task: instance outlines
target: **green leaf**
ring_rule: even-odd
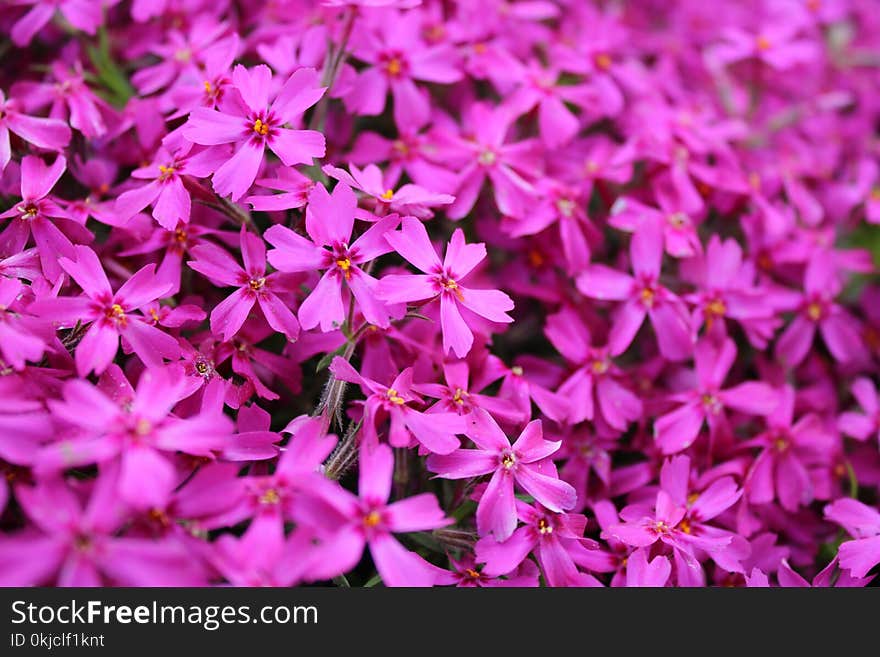
[[[374,587],[382,583],[382,579],[380,574],[377,573],[367,581],[364,585],[365,589],[366,588]]]
[[[98,40],[97,45],[90,43],[85,43],[85,49],[96,72],[96,81],[103,89],[108,101],[117,106],[124,106],[129,99],[134,95],[134,91],[124,73],[112,58],[109,39],[106,29],[102,26],[98,32]]]
[[[326,354],[321,358],[316,367],[316,373],[320,372],[328,367],[334,358],[343,354],[347,346],[347,342],[335,350]]]

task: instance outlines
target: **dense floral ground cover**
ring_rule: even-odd
[[[880,350],[880,295],[874,262],[880,219],[880,17],[875,0],[508,1],[504,0],[10,0],[0,6],[0,478],[0,585],[293,585],[297,584],[513,586],[865,586],[880,563],[880,402],[876,388]]]

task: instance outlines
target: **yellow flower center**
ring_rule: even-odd
[[[381,515],[376,511],[372,511],[364,516],[363,523],[366,528],[373,528],[377,526],[381,521]]]
[[[656,294],[653,288],[646,287],[641,290],[640,297],[642,302],[646,307],[650,308],[654,303]]]
[[[537,527],[540,534],[545,535],[553,533],[553,526],[544,518],[538,519]]]
[[[213,90],[212,84],[208,81],[204,81],[203,84],[205,91],[207,94],[211,94]]]
[[[687,534],[691,534],[692,528],[690,522],[686,519],[682,519],[678,525],[678,528],[682,531]]]
[[[260,119],[256,119],[253,125],[253,131],[258,134],[264,136],[268,134],[269,128],[269,124],[265,123]]]
[[[395,57],[391,58],[386,65],[386,69],[387,73],[391,76],[398,76],[402,71],[402,63],[399,58]]]
[[[160,174],[159,179],[161,181],[167,180],[169,178],[175,173],[175,168],[172,166],[159,165]]]
[[[387,189],[379,196],[384,200],[389,202],[392,198],[394,193],[392,189]]]
[[[124,310],[120,304],[112,304],[107,310],[105,314],[106,318],[120,325],[124,326],[127,321]]]
[[[501,464],[504,468],[508,470],[512,468],[516,463],[516,457],[511,453],[507,453],[502,456],[501,460]]]
[[[477,571],[471,568],[469,568],[464,571],[465,576],[471,579],[476,580],[481,578],[481,574]]]
[[[387,398],[393,403],[397,405],[403,405],[406,401],[400,396],[399,396],[397,391],[393,388],[389,388],[386,394]]]
[[[511,368],[511,372],[516,376],[522,376],[524,372],[523,368],[520,366],[515,366]]]
[[[611,68],[612,60],[609,54],[602,52],[596,54],[594,60],[597,67],[598,68],[603,71],[606,71]]]
[[[350,259],[346,257],[347,258],[340,258],[335,260],[335,263],[343,272],[346,280],[350,279],[351,275],[351,263]]]
[[[275,505],[280,502],[281,498],[278,492],[275,488],[268,488],[259,498],[259,503],[266,505]]]
[[[759,35],[756,40],[756,46],[758,50],[764,52],[770,49],[772,45],[770,41],[767,37],[763,35]]]
[[[266,282],[265,277],[261,277],[257,278],[254,278],[249,281],[248,284],[251,290],[256,291],[260,290],[264,287]]]
[[[464,405],[464,397],[468,397],[468,393],[460,388],[456,388],[453,398],[453,402],[459,405]]]
[[[606,359],[594,359],[591,364],[591,369],[594,374],[600,375],[606,373],[610,366],[610,362]]]
[[[821,304],[817,302],[813,302],[808,305],[807,310],[807,314],[810,319],[814,321],[819,321],[822,317],[824,313],[823,309]]]

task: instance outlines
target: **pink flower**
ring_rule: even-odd
[[[63,387],[63,400],[53,400],[50,407],[54,419],[63,427],[75,427],[65,432],[68,437],[43,447],[37,457],[37,468],[42,472],[57,472],[64,469],[96,463],[101,464],[118,461],[120,465],[117,486],[118,495],[130,506],[141,509],[165,506],[172,491],[187,475],[180,473],[170,458],[178,451],[212,459],[214,450],[220,451],[230,443],[232,430],[231,422],[219,410],[203,412],[187,418],[177,418],[170,412],[182,398],[185,385],[179,366],[148,371],[142,374],[131,402],[123,407],[94,386],[84,380],[71,380]]]
[[[353,55],[369,65],[361,72],[344,99],[348,110],[356,114],[373,115],[381,113],[385,106],[389,86],[394,100],[394,118],[397,125],[404,127],[423,124],[431,108],[427,96],[416,84],[416,80],[449,85],[462,77],[455,49],[450,44],[428,45],[423,42],[416,22],[420,19],[416,12],[395,15],[372,26],[355,32]]]
[[[277,94],[272,94],[272,74],[267,66],[261,65],[249,70],[238,64],[233,71],[233,93],[220,104],[220,110],[197,108],[192,111],[183,131],[184,137],[195,143],[210,146],[232,143],[235,148],[234,154],[214,172],[213,183],[215,191],[222,196],[230,196],[234,202],[244,195],[252,185],[262,162],[266,146],[278,156],[285,165],[310,164],[315,157],[322,157],[325,151],[324,136],[316,131],[284,128],[284,124],[296,122],[304,111],[316,103],[324,93],[325,88],[318,86],[318,77],[315,69],[301,69],[293,73]]]
[[[822,463],[834,441],[834,436],[830,434],[817,414],[809,412],[794,422],[795,392],[790,385],[783,389],[779,406],[767,417],[768,429],[746,444],[763,448],[752,464],[745,482],[748,500],[754,504],[766,504],[778,499],[783,508],[792,511],[812,501],[815,495],[813,480],[810,471],[811,467]]]
[[[534,552],[548,585],[553,587],[568,586],[602,586],[594,577],[578,570],[577,565],[584,555],[598,546],[595,542],[582,536],[587,522],[584,516],[576,514],[554,513],[538,504],[532,506],[516,500],[516,511],[523,524],[506,540],[500,541],[490,536],[482,537],[475,547],[477,561],[486,563],[482,571],[485,575],[494,576],[506,574],[518,567],[529,554]]]
[[[635,276],[631,276],[601,264],[590,265],[577,279],[577,287],[585,296],[602,300],[626,301],[617,311],[609,336],[608,345],[612,354],[622,354],[630,345],[647,315],[653,325],[661,354],[671,360],[683,360],[689,356],[693,348],[689,318],[682,302],[678,297],[659,282],[663,249],[662,233],[659,226],[652,222],[645,222],[635,231],[630,246],[630,263]]]
[[[68,215],[50,194],[66,169],[66,159],[59,155],[48,168],[40,157],[27,156],[22,160],[21,193],[22,201],[0,215],[0,219],[12,219],[0,235],[0,249],[13,253],[23,250],[31,234],[37,246],[44,275],[53,282],[62,274],[58,259],[61,255],[68,258],[74,258],[74,247],[68,235],[61,231],[58,226],[63,226],[67,232],[82,240],[91,239],[91,235],[79,225],[69,220]]]
[[[20,47],[27,46],[33,38],[53,17],[57,9],[72,26],[89,34],[94,34],[102,21],[103,12],[102,3],[89,0],[55,0],[47,3],[42,0],[18,0],[17,5],[33,5],[32,9],[18,19],[11,29],[10,35],[14,43]]]
[[[278,273],[266,274],[266,253],[264,240],[248,232],[244,226],[240,233],[240,243],[244,268],[224,250],[210,243],[201,244],[192,248],[191,253],[196,259],[186,263],[193,269],[221,285],[239,288],[212,310],[210,318],[212,331],[225,341],[229,341],[241,328],[255,304],[259,306],[268,324],[277,331],[285,334],[289,341],[298,339],[300,327],[296,317],[277,294],[286,291],[282,275]]]
[[[452,350],[460,359],[468,354],[473,344],[473,333],[470,318],[472,313],[494,322],[506,323],[514,321],[506,312],[513,309],[513,301],[499,290],[480,290],[462,286],[462,281],[486,256],[485,244],[466,244],[463,232],[459,228],[454,232],[446,250],[445,260],[441,262],[422,223],[416,219],[404,218],[401,231],[387,234],[385,239],[400,255],[425,274],[421,275],[389,275],[380,280],[377,292],[379,297],[390,303],[426,300],[439,297],[444,351]]]
[[[493,534],[496,540],[505,541],[516,529],[517,512],[515,506],[514,483],[548,509],[559,513],[576,505],[576,493],[569,484],[558,479],[555,467],[549,457],[559,449],[561,443],[543,440],[541,420],[530,422],[513,445],[492,417],[483,409],[475,409],[470,418],[470,425],[467,435],[476,444],[476,449],[459,449],[447,455],[431,455],[426,465],[440,477],[450,479],[472,478],[491,473],[492,477],[479,502],[476,515],[478,532],[482,535]]]
[[[157,540],[141,537],[119,536],[119,530],[126,520],[125,507],[117,497],[116,482],[118,467],[103,468],[92,488],[84,508],[74,489],[59,478],[44,479],[35,486],[18,485],[15,492],[25,514],[34,524],[34,530],[10,535],[0,542],[0,583],[4,586],[35,586],[51,584],[66,587],[90,587],[110,585],[145,586],[200,586],[206,584],[206,572],[178,540],[173,538]]]
[[[326,573],[349,571],[360,559],[364,549],[368,547],[384,583],[388,586],[431,586],[439,575],[438,569],[413,552],[406,549],[394,538],[393,533],[406,533],[436,529],[450,524],[432,493],[424,493],[389,504],[394,465],[393,451],[386,444],[363,447],[360,452],[359,496],[355,496],[338,485],[327,480],[315,485],[312,491],[317,500],[311,503],[307,497],[295,513],[301,521],[306,520],[324,534],[324,541],[317,549],[316,563],[320,563],[320,570]]]
[[[619,431],[625,431],[628,425],[642,416],[642,401],[621,383],[623,372],[613,364],[608,349],[592,347],[589,329],[571,308],[565,307],[556,314],[548,316],[544,332],[552,344],[576,369],[558,388],[558,394],[569,403],[569,411],[566,418],[569,423],[574,424],[593,419],[598,414],[607,425]]]
[[[788,367],[795,367],[803,361],[813,342],[817,328],[833,357],[840,362],[859,362],[867,359],[867,352],[858,330],[859,322],[840,304],[833,301],[843,290],[843,284],[831,252],[824,250],[817,250],[808,263],[804,277],[804,293],[796,307],[797,314],[780,336],[776,345],[776,357]]]
[[[19,301],[25,288],[20,281],[10,278],[0,278],[0,352],[3,362],[17,370],[22,370],[28,361],[35,363],[41,359],[46,348],[46,333],[52,334],[52,330],[46,331],[45,323],[22,312]]]
[[[451,204],[455,198],[448,194],[439,193],[415,184],[409,183],[402,185],[396,192],[385,179],[380,169],[373,163],[361,170],[353,165],[349,165],[350,173],[342,169],[327,164],[322,170],[329,176],[365,193],[373,198],[376,214],[381,216],[389,211],[424,219],[432,217],[434,213],[429,208]],[[359,218],[369,218],[360,215]]]
[[[415,440],[430,453],[447,454],[457,449],[461,445],[455,434],[465,433],[467,427],[463,418],[456,413],[422,413],[411,407],[408,403],[421,401],[419,397],[412,393],[412,370],[408,368],[397,375],[389,387],[360,375],[345,359],[335,356],[329,368],[337,379],[360,385],[369,394],[364,405],[363,428],[366,446],[375,445],[378,440],[377,430],[386,417],[390,419],[389,442],[393,447],[408,447]]]
[[[767,383],[747,381],[726,389],[720,389],[736,358],[737,350],[733,341],[727,338],[719,346],[704,337],[696,346],[694,358],[695,362],[696,385],[693,389],[669,395],[670,400],[681,404],[678,408],[658,418],[654,426],[654,433],[657,443],[666,455],[683,450],[690,446],[697,437],[705,421],[709,425],[711,440],[731,437],[731,431],[725,408],[753,415],[770,415],[779,403],[779,394]]]
[[[839,549],[839,561],[841,568],[848,569],[853,577],[862,578],[876,565],[880,562],[880,513],[875,509],[853,499],[840,499],[825,507],[825,517],[842,526],[854,539],[843,542]]]
[[[383,237],[398,226],[399,218],[395,215],[381,219],[352,243],[351,238],[357,204],[355,196],[346,184],[338,183],[331,196],[321,184],[312,188],[306,215],[306,230],[312,242],[286,227],[277,225],[266,230],[266,240],[275,247],[268,254],[269,263],[282,272],[307,272],[319,269],[326,270],[316,286],[300,305],[299,318],[302,327],[307,330],[319,325],[324,332],[337,329],[345,322],[346,314],[342,287],[349,289],[367,322],[382,327],[389,326],[389,314],[385,304],[376,297],[377,280],[361,268],[392,249]]]
[[[852,394],[858,402],[863,412],[859,413],[854,411],[844,412],[838,420],[838,427],[845,434],[861,441],[865,441],[874,434],[880,442],[880,401],[875,387],[871,380],[866,377],[861,377],[852,384]]]
[[[89,247],[77,245],[75,249],[76,259],[60,258],[59,263],[84,292],[84,296],[40,299],[29,307],[36,314],[50,318],[62,326],[73,326],[79,321],[92,323],[77,347],[75,356],[77,371],[81,377],[91,372],[102,373],[116,357],[120,336],[146,366],[153,368],[162,366],[163,358],[176,359],[181,352],[176,340],[151,324],[149,318],[135,312],[164,295],[170,286],[156,277],[154,264],[146,265],[135,273],[114,293],[97,256]]]
[[[185,188],[181,176],[187,175],[187,154],[183,153],[174,156],[163,149],[159,149],[155,163],[135,170],[132,174],[133,178],[151,180],[146,185],[124,192],[116,198],[115,211],[120,221],[126,221],[149,205],[153,205],[152,215],[161,226],[167,230],[173,230],[181,223],[189,223],[191,208],[191,199],[189,193]]]

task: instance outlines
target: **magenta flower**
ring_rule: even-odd
[[[245,194],[254,182],[267,146],[287,166],[312,163],[313,158],[323,157],[325,151],[324,136],[316,131],[290,129],[282,126],[298,121],[303,112],[317,102],[326,90],[318,85],[318,77],[315,69],[301,69],[292,74],[277,94],[272,94],[272,74],[267,66],[261,65],[249,70],[238,64],[233,71],[233,89],[238,93],[220,105],[220,110],[195,108],[183,130],[184,137],[195,143],[210,146],[232,143],[235,148],[234,154],[214,172],[213,185],[218,194],[237,200]]]
[[[72,26],[89,34],[94,34],[102,22],[103,10],[102,3],[88,0],[55,0],[47,3],[42,0],[17,0],[16,4],[23,5],[34,5],[31,9],[17,20],[12,26],[10,35],[14,43],[20,47],[27,46],[33,38],[53,17],[57,9],[61,14]]]
[[[430,111],[429,97],[420,90],[415,81],[449,84],[458,81],[462,76],[455,49],[450,44],[428,45],[420,38],[419,15],[411,12],[397,15],[376,23],[374,30],[360,30],[355,33],[353,55],[370,65],[362,71],[344,98],[347,108],[355,114],[374,115],[382,112],[386,104],[386,97],[390,88],[394,101],[394,118],[397,125],[403,127],[423,124]]]
[[[320,556],[315,558],[323,572],[344,572],[350,570],[360,559],[367,546],[384,583],[388,586],[430,586],[437,580],[439,570],[419,556],[403,547],[394,537],[393,533],[406,533],[436,529],[450,524],[433,494],[425,493],[389,504],[394,465],[392,449],[385,444],[363,447],[360,452],[359,496],[355,496],[338,485],[327,480],[321,480],[321,485],[315,485],[312,491],[316,501],[305,498],[295,513],[301,521],[306,520],[324,532],[324,542],[317,549]]]
[[[37,362],[41,359],[46,348],[47,332],[43,322],[20,311],[18,302],[25,287],[20,281],[9,278],[0,278],[0,354],[4,363],[18,370],[24,369],[26,361]]]
[[[84,246],[75,246],[76,260],[61,258],[58,262],[84,292],[84,296],[47,298],[40,299],[29,307],[35,314],[52,319],[61,326],[73,326],[78,322],[92,323],[77,347],[75,357],[77,371],[81,377],[91,372],[102,373],[116,357],[120,336],[144,364],[151,368],[160,367],[164,358],[175,360],[179,355],[180,349],[176,340],[151,324],[149,318],[135,312],[164,295],[170,286],[156,277],[154,264],[146,265],[135,273],[114,293],[98,258],[94,251]]]
[[[368,446],[378,443],[377,430],[387,417],[391,420],[387,439],[393,447],[408,447],[416,440],[425,450],[435,454],[448,454],[461,446],[456,434],[466,433],[467,425],[463,418],[456,413],[421,413],[407,404],[414,402],[421,402],[420,398],[411,392],[412,384],[412,370],[408,368],[397,375],[389,387],[362,376],[344,359],[335,356],[329,368],[336,378],[359,385],[369,394],[364,404],[363,429],[365,442]]]
[[[483,103],[474,103],[469,106],[465,119],[471,132],[465,135],[447,135],[441,145],[451,162],[461,161],[462,166],[459,170],[460,183],[456,193],[456,199],[446,214],[453,220],[464,218],[474,207],[487,178],[491,181],[494,191],[496,205],[502,214],[520,217],[526,216],[526,207],[532,200],[534,188],[522,175],[532,173],[538,158],[536,154],[538,145],[533,139],[507,144],[506,137],[515,119],[512,112],[506,108],[491,109]]]
[[[0,235],[0,249],[13,253],[22,251],[26,245],[30,234],[37,246],[44,275],[52,281],[57,280],[62,271],[58,260],[59,256],[74,258],[74,247],[68,235],[61,231],[58,226],[64,226],[65,230],[78,238],[91,239],[91,235],[75,222],[69,220],[68,215],[50,193],[66,170],[66,159],[59,155],[49,167],[37,156],[25,156],[21,166],[21,201],[0,215],[0,219],[12,219]]]
[[[516,484],[549,510],[559,513],[576,505],[576,493],[569,484],[558,479],[555,467],[549,457],[560,448],[561,443],[544,440],[540,419],[530,422],[513,445],[492,417],[483,409],[477,409],[470,415],[470,425],[467,435],[476,444],[476,449],[459,449],[447,455],[430,455],[426,466],[440,477],[450,479],[472,478],[491,473],[492,477],[479,502],[476,515],[478,532],[482,535],[493,534],[496,540],[504,542],[516,529],[517,512],[515,505],[514,489]]]
[[[422,223],[416,219],[404,218],[401,231],[387,234],[385,239],[399,254],[421,271],[424,275],[389,275],[380,280],[377,290],[378,297],[390,303],[426,300],[439,297],[444,352],[453,351],[460,358],[467,356],[473,344],[472,316],[476,315],[494,322],[506,323],[514,321],[506,312],[513,309],[513,302],[506,294],[498,290],[484,290],[465,287],[460,283],[486,256],[485,244],[466,244],[462,230],[456,229],[446,249],[445,259],[441,262]]]
[[[634,277],[600,264],[590,265],[577,279],[577,287],[585,296],[602,300],[625,301],[615,315],[608,341],[609,350],[614,354],[621,354],[629,347],[647,315],[653,326],[661,354],[671,360],[682,360],[688,357],[693,349],[690,324],[686,309],[679,298],[659,282],[663,249],[662,235],[659,226],[652,222],[645,222],[634,233],[630,247],[630,260]]]
[[[454,412],[466,417],[478,408],[482,408],[494,416],[508,422],[520,422],[528,419],[525,413],[512,402],[500,395],[498,397],[479,392],[504,375],[503,371],[493,363],[488,367],[477,370],[472,377],[467,361],[445,362],[443,368],[446,385],[427,383],[412,386],[416,392],[440,400],[430,408],[430,412]]]
[[[700,290],[685,297],[688,302],[694,305],[693,324],[696,328],[705,325],[707,333],[719,340],[728,335],[728,319],[737,321],[745,331],[750,342],[757,348],[764,349],[781,322],[776,315],[776,304],[769,290],[754,284],[755,272],[751,263],[744,263],[742,247],[733,239],[722,240],[716,235],[712,235],[704,253],[693,261],[687,276]]]
[[[598,413],[607,425],[619,431],[625,431],[628,425],[642,416],[643,407],[641,400],[621,383],[622,371],[613,364],[608,349],[592,347],[589,329],[572,309],[566,307],[546,319],[545,334],[552,344],[576,369],[558,388],[559,395],[568,402],[569,410],[566,418],[569,423],[574,424],[593,419]]]
[[[173,539],[153,540],[145,537],[119,536],[119,531],[126,520],[125,509],[118,498],[116,487],[117,468],[102,469],[84,508],[74,491],[60,478],[45,479],[35,486],[19,485],[14,492],[24,511],[36,530],[12,534],[0,542],[0,583],[4,586],[35,586],[51,584],[66,587],[90,587],[112,585],[141,586],[200,586],[206,584],[206,572],[178,540]]]
[[[880,512],[854,499],[839,499],[825,507],[825,517],[842,526],[854,539],[840,544],[839,555],[840,568],[848,569],[853,577],[862,578],[875,566],[880,562]]]
[[[873,435],[880,441],[880,401],[875,387],[871,380],[865,377],[861,377],[852,384],[852,394],[858,402],[863,412],[861,413],[853,411],[845,412],[841,415],[838,421],[838,428],[845,434],[863,442]]]
[[[350,291],[366,321],[381,327],[389,327],[389,314],[384,303],[376,297],[377,280],[361,268],[392,249],[383,237],[398,226],[399,219],[395,214],[380,220],[351,243],[357,201],[351,189],[345,183],[338,183],[331,196],[321,184],[312,189],[306,214],[306,230],[312,242],[286,227],[275,225],[266,231],[266,240],[275,247],[268,254],[269,263],[282,272],[306,272],[321,268],[326,270],[316,286],[300,305],[299,322],[306,331],[319,325],[324,333],[338,328],[345,322],[346,307],[343,297],[343,286]]]
[[[582,515],[552,512],[538,504],[532,506],[516,500],[516,512],[524,524],[502,543],[490,536],[482,537],[475,547],[477,560],[486,564],[482,571],[484,575],[494,576],[507,574],[519,566],[530,553],[534,553],[548,586],[602,586],[593,576],[579,571],[577,567],[584,554],[597,547],[596,542],[583,537],[587,519]]]
[[[770,415],[779,404],[779,396],[772,386],[762,382],[747,381],[726,389],[720,389],[736,358],[737,350],[733,341],[727,338],[719,346],[704,338],[697,344],[694,357],[695,362],[696,386],[692,389],[670,395],[669,400],[682,404],[674,410],[659,417],[654,424],[655,439],[665,455],[687,449],[695,441],[705,421],[709,425],[711,440],[732,435],[725,408],[752,415]]]
[[[372,198],[375,205],[375,213],[380,216],[390,211],[423,219],[433,217],[432,207],[448,205],[454,201],[454,196],[436,192],[416,184],[408,183],[401,186],[396,191],[377,166],[370,164],[362,170],[353,165],[349,165],[350,173],[342,169],[327,164],[322,170],[329,176],[366,194]],[[370,220],[369,216],[359,216],[358,218]]]
[[[178,418],[171,415],[171,410],[183,397],[185,383],[178,366],[148,371],[142,374],[130,404],[120,405],[97,388],[83,380],[71,380],[63,388],[63,400],[53,400],[49,409],[60,426],[77,428],[67,432],[68,437],[44,447],[37,456],[37,468],[44,472],[55,472],[69,468],[96,463],[101,464],[118,461],[120,465],[117,486],[119,496],[130,506],[141,509],[165,506],[172,491],[187,475],[180,473],[168,457],[177,452],[213,459],[213,452],[221,450],[231,442],[232,424],[219,410],[209,410],[187,418]]]
[[[797,314],[780,336],[776,345],[776,358],[788,367],[795,367],[803,361],[812,345],[817,328],[833,357],[840,362],[859,362],[867,358],[867,352],[858,330],[859,322],[840,304],[833,301],[842,292],[843,285],[831,253],[825,250],[819,250],[811,257],[804,276],[804,292],[795,308]]]
[[[161,148],[157,153],[156,163],[135,170],[132,174],[133,178],[151,180],[146,185],[124,192],[116,198],[115,211],[120,221],[125,221],[149,205],[153,206],[152,215],[161,226],[167,230],[174,230],[180,223],[189,223],[191,208],[191,199],[189,193],[185,188],[181,176],[188,174],[186,153],[174,156]]]
[[[244,226],[240,233],[240,243],[244,268],[224,250],[210,243],[201,244],[192,248],[191,253],[197,259],[186,262],[191,268],[223,286],[235,286],[239,288],[212,310],[210,317],[212,331],[225,341],[229,341],[241,328],[255,304],[259,306],[268,324],[292,341],[298,339],[300,327],[296,318],[277,293],[287,291],[280,273],[266,274],[266,253],[264,240],[248,232]]]
[[[70,126],[79,131],[85,136],[93,138],[103,136],[107,130],[105,118],[111,111],[108,105],[86,85],[82,66],[79,61],[75,61],[72,67],[57,61],[51,68],[52,80],[44,82],[17,82],[12,89],[13,95],[21,101],[30,112],[51,105],[49,116],[53,119],[69,120]]]

